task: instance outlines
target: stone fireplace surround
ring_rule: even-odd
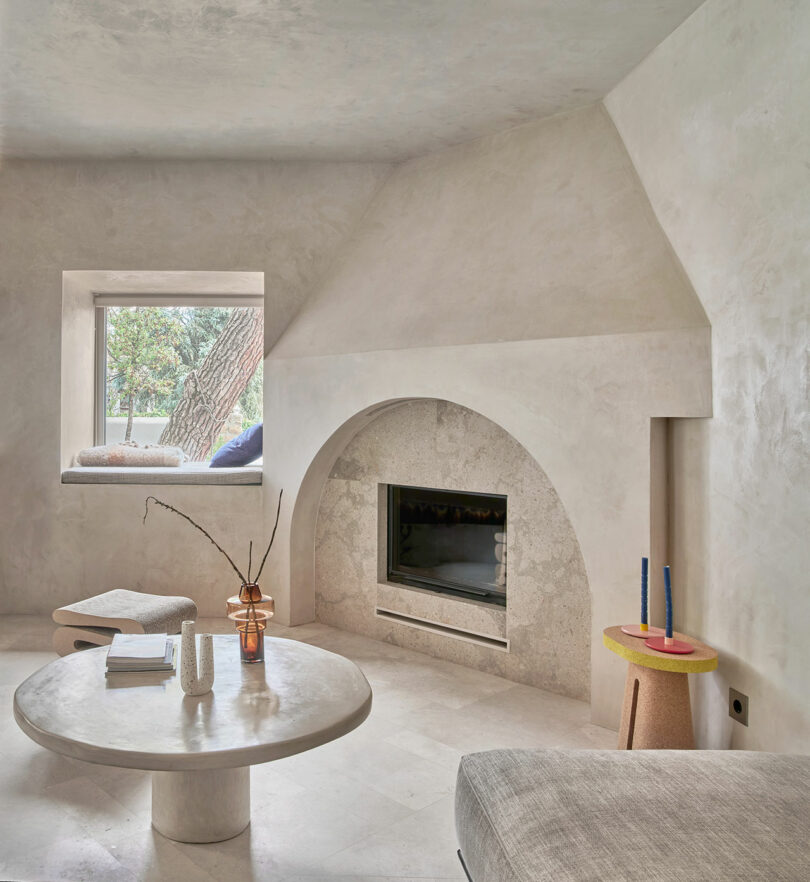
[[[424,400],[405,403],[380,415],[348,444],[332,470],[321,499],[315,540],[315,615],[319,621],[572,697],[588,700],[590,683],[590,599],[585,569],[576,536],[556,492],[537,462],[501,428],[475,412],[445,401]],[[509,567],[506,609],[463,598],[457,598],[387,582],[387,484],[401,484],[507,495],[508,499],[507,551]]]
[[[482,415],[509,434],[542,468],[561,503],[578,542],[590,591],[591,712],[594,723],[617,727],[626,670],[619,659],[607,657],[600,638],[603,627],[637,617],[639,557],[647,551],[651,557],[651,617],[657,625],[663,612],[663,590],[656,576],[667,557],[665,417],[703,417],[711,415],[711,335],[707,327],[633,333],[315,356],[269,357],[265,364],[265,411],[275,416],[265,424],[264,518],[274,514],[278,489],[284,487],[284,506],[268,577],[276,602],[276,617],[281,623],[302,624],[315,619],[316,599],[315,549],[318,514],[325,484],[349,442],[385,411],[417,399],[447,400]]]

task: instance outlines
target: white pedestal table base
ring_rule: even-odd
[[[242,832],[250,823],[250,766],[236,768],[169,772],[156,771],[152,773],[152,826],[164,836],[175,841],[191,843],[207,843],[230,839]]]

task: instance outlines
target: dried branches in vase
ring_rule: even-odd
[[[145,524],[150,510],[149,505],[150,501],[161,507],[178,515],[187,521],[207,538],[227,560],[242,584],[238,594],[227,599],[228,617],[235,621],[240,639],[240,650],[243,663],[264,662],[264,632],[268,620],[273,616],[274,602],[271,596],[262,594],[258,582],[274,541],[279,521],[283,489],[279,494],[276,516],[269,543],[263,556],[256,575],[252,579],[252,539],[249,544],[247,576],[243,574],[232,558],[212,536],[209,532],[181,510],[153,496],[147,497],[143,523]]]

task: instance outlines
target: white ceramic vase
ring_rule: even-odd
[[[214,667],[213,636],[209,634],[200,635],[200,663],[198,672],[195,622],[185,620],[182,624],[181,651],[181,687],[186,695],[197,696],[211,691],[214,680]]]

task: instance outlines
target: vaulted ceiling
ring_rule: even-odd
[[[49,0],[0,0],[0,154],[21,157],[115,157],[399,160],[485,135],[494,131],[598,101],[699,5],[701,0],[285,0]]]

